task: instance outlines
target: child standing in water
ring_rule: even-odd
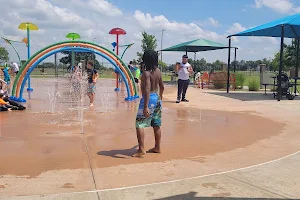
[[[8,70],[8,68],[4,67],[6,68],[1,68],[2,72],[3,70],[4,77],[4,81],[6,84],[6,89],[9,95],[10,91],[10,84],[11,80]]]
[[[164,90],[164,84],[163,84],[161,72],[158,67],[158,53],[153,50],[145,50],[143,57],[143,62],[145,69],[142,74],[141,81],[141,86],[142,98],[140,101],[136,119],[136,132],[139,145],[139,149],[132,157],[141,157],[146,154],[144,143],[144,128],[151,127],[153,128],[155,139],[155,147],[147,151],[147,153],[161,153],[160,143],[161,139],[161,128],[160,130],[161,122],[161,113],[162,107],[161,102]]]
[[[89,99],[90,99],[90,105],[92,108],[94,101],[95,95],[96,83],[99,76],[97,72],[94,68],[94,62],[90,60],[87,63],[87,67],[88,83],[88,91],[87,91]]]

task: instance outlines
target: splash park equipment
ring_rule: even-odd
[[[26,39],[27,44],[27,48],[28,60],[30,57],[30,31],[33,30],[38,30],[38,26],[35,25],[35,24],[28,22],[24,22],[19,25],[18,29],[22,30],[26,30],[27,32],[27,41]],[[30,77],[28,77],[28,86],[27,91],[33,91],[32,87],[31,89],[31,84]]]
[[[27,38],[25,38],[21,41],[17,41],[1,37],[3,40],[13,48],[18,58],[19,63],[21,64],[21,61],[20,56],[18,52],[13,44],[14,43],[25,43],[27,48],[28,42]]]
[[[111,44],[116,47],[116,53],[118,57],[119,53],[119,35],[125,35],[126,33],[126,31],[124,29],[120,28],[116,27],[118,28],[114,28],[110,30],[109,34],[114,35],[116,35],[116,43],[112,44],[114,43]],[[119,91],[119,75],[120,74],[116,73],[116,86],[115,91]]]
[[[53,44],[46,47],[37,52],[32,56],[22,65],[14,83],[12,91],[12,100],[20,102],[27,102],[23,97],[23,93],[26,82],[28,80],[31,73],[38,65],[41,62],[50,56],[56,53],[64,51],[70,51],[89,52],[94,53],[104,58],[112,64],[117,70],[122,77],[124,81],[126,87],[127,93],[126,101],[130,101],[139,98],[137,89],[134,83],[134,78],[130,70],[122,60],[118,56],[108,49],[99,45],[90,42],[82,41],[65,41]]]

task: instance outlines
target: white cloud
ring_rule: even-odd
[[[211,24],[216,27],[218,27],[220,25],[219,22],[211,17],[208,19]]]
[[[219,35],[215,32],[206,30],[203,30],[201,27],[194,23],[185,23],[173,21],[169,21],[165,16],[161,15],[152,17],[151,14],[147,13],[146,14],[141,12],[142,11],[136,10],[134,16],[135,18],[141,27],[146,30],[150,30],[162,31],[160,30],[164,29],[167,31],[173,32],[177,35],[185,36],[187,38],[205,38],[213,40],[219,40],[219,39],[224,36]]]
[[[255,7],[258,8],[267,7],[277,12],[284,14],[298,12],[300,11],[300,7],[296,7],[290,0],[255,0]]]
[[[20,22],[29,21],[39,26],[40,30],[31,33],[32,54],[39,49],[56,42],[66,40],[65,37],[68,32],[76,32],[80,34],[83,40],[91,41],[96,38],[95,42],[111,49],[111,43],[115,41],[115,35],[108,35],[109,30],[115,27],[120,27],[127,31],[126,35],[120,37],[120,44],[136,43],[125,53],[124,60],[127,62],[132,59],[136,58],[136,52],[141,50],[141,31],[145,30],[148,33],[155,35],[158,41],[158,45],[157,49],[160,49],[161,35],[162,28],[166,30],[164,33],[163,48],[194,39],[203,38],[222,43],[228,45],[228,40],[226,37],[230,34],[237,33],[246,29],[241,23],[235,23],[226,29],[224,24],[224,31],[217,32],[209,29],[215,26],[221,26],[218,20],[211,17],[199,20],[207,24],[177,21],[167,18],[163,15],[154,15],[137,10],[133,13],[126,13],[119,8],[105,0],[70,0],[66,1],[56,0],[32,0],[28,1],[24,0],[0,0],[1,10],[9,10],[10,12],[0,12],[0,31],[1,35],[12,39],[22,40],[26,36],[26,32],[17,29]],[[233,45],[240,47],[238,51],[238,59],[260,59],[264,57],[270,57],[278,48],[278,44],[272,39],[261,39],[257,42],[256,39],[242,38],[238,40],[234,36],[233,41]],[[218,59],[227,63],[227,50],[218,50],[220,51],[200,52],[198,58],[203,57],[210,62]],[[182,52],[163,52],[163,58],[166,63],[173,63],[181,58]],[[26,48],[24,44],[16,44],[16,47],[20,54],[23,60],[26,58]],[[15,52],[0,39],[0,44],[7,47],[13,60],[16,59]],[[249,55],[249,52],[258,52],[258,53]],[[269,48],[268,52],[263,47]],[[121,47],[120,52],[124,51]]]
[[[91,8],[92,8],[96,11],[103,13],[104,13],[108,16],[118,16],[123,14],[121,10],[120,10],[116,7],[107,1],[105,0],[91,0],[86,4]],[[86,5],[85,3],[84,6]]]
[[[273,37],[249,37],[249,40],[252,42],[257,43],[261,43],[268,42],[275,45],[279,45],[280,44],[278,39],[277,39]]]
[[[241,32],[247,29],[244,27],[239,23],[234,23],[226,32],[230,34],[233,34]]]
[[[194,23],[204,27],[208,27],[210,26],[217,27],[221,26],[221,25],[218,20],[215,19],[211,17],[210,17],[207,19],[202,21],[198,21]]]

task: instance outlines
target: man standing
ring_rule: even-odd
[[[180,103],[180,101],[185,102],[189,102],[186,98],[186,94],[188,86],[190,82],[189,77],[190,75],[193,71],[192,67],[188,62],[188,57],[187,55],[183,55],[182,58],[182,63],[176,65],[176,69],[178,76],[178,88],[177,99],[176,103]]]

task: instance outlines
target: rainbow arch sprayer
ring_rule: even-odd
[[[94,53],[102,57],[108,61],[114,66],[116,71],[121,75],[124,81],[126,88],[127,94],[126,101],[130,101],[139,98],[138,93],[134,79],[133,75],[127,65],[114,53],[108,49],[104,47],[90,42],[82,41],[77,41],[64,41],[50,45],[44,48],[37,52],[28,59],[22,66],[14,82],[11,99],[20,102],[27,102],[23,97],[24,88],[27,81],[31,73],[38,65],[41,62],[50,56],[63,51],[86,52]]]

